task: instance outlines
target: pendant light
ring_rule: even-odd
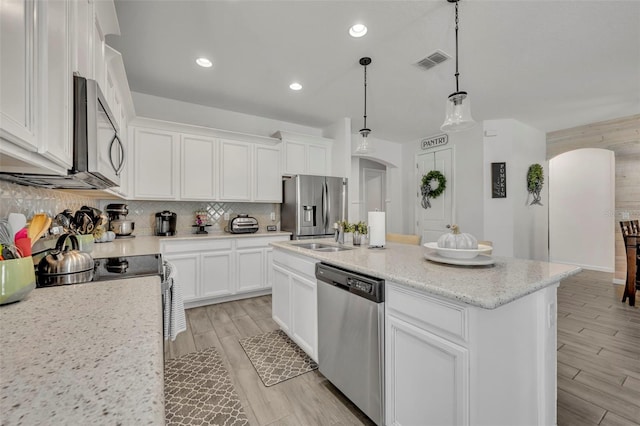
[[[446,0],[450,3],[455,3],[455,40],[456,62],[456,70],[455,74],[456,84],[456,91],[448,97],[446,105],[446,118],[440,129],[449,132],[469,129],[475,125],[475,122],[471,116],[470,107],[470,100],[466,91],[459,90],[458,52],[458,31],[459,27],[458,4],[458,0]]]
[[[367,66],[371,64],[371,58],[367,57],[364,57],[359,60],[360,65],[364,66],[364,113],[363,117],[364,119],[364,123],[363,127],[359,132],[362,137],[359,144],[356,149],[356,154],[371,154],[374,150],[368,138],[371,131],[371,129],[367,128],[367,114],[366,110],[367,106]]]

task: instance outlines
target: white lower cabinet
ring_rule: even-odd
[[[386,333],[387,409],[387,424],[404,425],[461,425],[468,424],[468,387],[469,365],[467,349],[408,323],[392,315],[386,315]]]
[[[485,309],[436,297],[387,281],[385,287],[385,424],[390,425],[547,425],[556,423],[556,286],[551,286],[495,309]]]
[[[187,300],[196,298],[199,292],[198,286],[200,274],[200,258],[199,254],[193,253],[188,253],[184,254],[178,254],[166,255],[165,258],[175,266],[177,271],[177,278],[180,282],[184,300]]]
[[[285,333],[290,334],[289,324],[291,324],[291,290],[290,271],[273,263],[271,267],[273,277],[272,294],[272,317],[275,321]]]
[[[272,315],[274,320],[289,337],[313,359],[317,362],[317,285],[315,277],[315,265],[317,261],[308,257],[295,255],[281,250],[275,249],[273,255],[273,261],[271,265],[273,277],[272,304]]]
[[[266,287],[266,276],[265,261],[266,263],[264,248],[253,248],[251,249],[238,249],[237,254],[238,268],[237,266],[238,276],[238,291],[243,292],[257,290]]]
[[[200,280],[201,284],[200,296],[207,299],[217,297],[233,295],[233,284],[235,280],[234,255],[233,251],[226,249],[216,251],[207,251],[200,254],[202,275]]]
[[[272,250],[269,244],[276,241],[285,241],[289,239],[288,235],[273,236],[226,238],[205,238],[176,240],[166,239],[161,241],[161,252],[164,258],[176,265],[177,279],[182,287],[184,303],[187,308],[225,301],[249,296],[268,293],[271,285],[267,266]]]
[[[291,286],[291,329],[292,339],[310,356],[317,361],[317,285],[315,278],[310,279],[308,276],[301,276],[293,273],[290,274]]]

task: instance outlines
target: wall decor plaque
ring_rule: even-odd
[[[421,149],[424,150],[446,145],[448,142],[448,134],[442,134],[440,135],[420,140]]]
[[[506,166],[506,162],[498,162],[496,163],[491,163],[491,184],[492,198],[507,198],[507,187]]]

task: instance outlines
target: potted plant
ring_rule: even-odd
[[[543,167],[539,164],[533,164],[528,168],[527,179],[527,188],[529,193],[533,195],[533,201],[529,204],[532,205],[537,204],[542,206],[540,194],[542,190],[544,182],[544,172]]]
[[[357,224],[353,224],[353,244],[356,245],[361,245],[361,240],[363,235],[367,235],[368,231],[368,228],[365,222],[361,221],[360,220]]]

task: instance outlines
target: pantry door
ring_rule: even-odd
[[[416,234],[421,236],[421,243],[437,241],[438,237],[447,232],[446,226],[451,224],[453,219],[453,153],[451,148],[444,149],[423,153],[416,156],[416,165],[415,188],[416,200],[415,204],[416,208]],[[431,207],[426,209],[422,207],[422,197],[420,189],[422,176],[433,170],[436,170],[442,173],[447,180],[445,191],[437,198],[429,200]],[[431,184],[435,187],[437,184],[434,180]]]

